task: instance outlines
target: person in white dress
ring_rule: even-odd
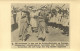
[[[32,11],[30,13],[30,22],[32,29],[32,30],[37,27],[37,19],[36,19],[38,15],[38,12],[37,14],[36,9],[32,9]]]
[[[61,18],[62,14],[58,13],[57,12],[57,16],[56,19],[57,17],[56,22],[57,24],[61,24]]]

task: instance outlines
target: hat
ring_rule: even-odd
[[[36,11],[36,8],[31,9],[34,11]]]
[[[41,10],[43,10],[47,9],[47,6],[43,6],[42,5]]]
[[[24,7],[23,9],[22,7],[22,10],[23,12],[28,10]]]
[[[47,8],[47,6],[43,6],[40,8]]]

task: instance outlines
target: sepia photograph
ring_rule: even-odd
[[[11,6],[11,42],[24,42],[22,43],[27,42],[25,43],[30,42],[64,42],[68,43],[69,41],[69,34],[70,36],[69,31],[69,22],[70,24],[69,20],[70,22],[69,18],[69,14],[70,10],[69,5],[68,3],[12,3]]]
[[[0,51],[80,51],[80,6],[79,8],[80,4],[80,1],[78,0],[59,0],[61,1],[55,0],[43,0],[45,1],[41,0],[19,0],[15,1],[13,0],[11,1],[9,0],[9,2],[4,0],[5,1],[0,1]]]

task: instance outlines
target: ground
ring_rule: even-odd
[[[50,34],[46,34],[46,37],[45,42],[49,42],[60,41],[69,41],[69,36],[67,36],[63,34],[62,35],[62,30],[61,30],[57,28],[48,27],[49,33]],[[11,32],[11,41],[14,42],[21,42],[23,41],[19,40],[19,33],[18,29],[15,29],[15,30]],[[31,33],[30,35],[31,35],[28,39],[28,40],[24,42],[43,42],[40,40],[38,40],[37,35],[39,34],[35,33]]]

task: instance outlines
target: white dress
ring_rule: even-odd
[[[33,27],[37,27],[37,22],[35,18],[33,17],[36,16],[36,13],[32,12],[31,11],[30,16],[31,18],[30,23],[32,26]]]
[[[63,26],[69,26],[69,20],[65,18],[64,19],[63,17],[61,22]]]
[[[56,19],[57,17],[56,22],[57,24],[61,24],[61,20],[60,22],[62,14],[59,14],[58,12]]]

